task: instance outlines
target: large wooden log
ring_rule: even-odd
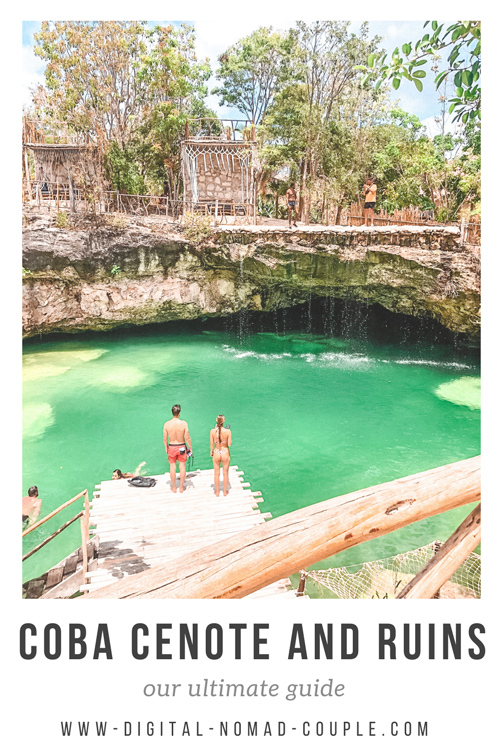
[[[386,534],[406,525],[460,506],[480,501],[480,456],[466,460],[355,492],[303,508],[164,564],[159,565],[86,595],[83,599],[132,598],[240,598],[276,581],[350,547]]]
[[[430,561],[424,567],[405,587],[396,598],[401,599],[431,599],[440,588],[452,575],[474,549],[480,541],[481,533],[481,512],[479,504],[460,525]]]

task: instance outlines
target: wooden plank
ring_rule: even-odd
[[[108,505],[104,502],[94,506],[90,509],[93,515],[104,514],[108,516],[113,513],[126,513],[135,511],[143,513],[154,512],[167,512],[171,514],[179,514],[184,511],[186,512],[201,511],[207,512],[207,507],[215,513],[228,508],[236,509],[257,506],[264,500],[242,495],[217,504],[206,498],[199,498],[191,502],[175,504],[161,498],[157,500],[148,503],[132,502],[128,500],[117,503],[113,502]]]
[[[91,523],[95,524],[98,523],[100,530],[111,526],[127,528],[137,526],[143,528],[152,525],[156,527],[165,526],[169,525],[173,527],[186,527],[190,521],[191,527],[195,527],[200,521],[211,520],[212,523],[217,523],[223,521],[233,521],[241,518],[243,520],[250,518],[261,517],[268,518],[269,514],[260,513],[258,509],[249,508],[232,511],[228,510],[220,514],[191,514],[179,516],[166,513],[164,514],[157,513],[140,515],[129,515],[123,514],[112,516],[107,518],[103,515],[95,517],[91,517]]]
[[[396,598],[400,599],[431,599],[453,574],[480,542],[481,534],[481,509],[479,504],[460,525],[429,562],[424,567],[404,588]]]
[[[215,497],[213,493],[213,469],[188,473],[185,493],[172,493],[169,474],[156,475],[157,483],[154,488],[135,488],[124,482],[105,480],[98,485],[91,504],[90,523],[96,527],[100,540],[100,550],[97,568],[88,572],[81,590],[88,596],[99,589],[135,576],[159,564],[167,564],[181,556],[196,554],[201,547],[207,544],[217,544],[230,537],[265,523],[271,513],[260,513],[259,505],[263,500],[261,492],[253,492],[248,482],[243,482],[243,471],[230,467],[230,490],[228,496]],[[261,596],[270,597],[285,594],[289,591],[290,583],[288,579],[267,587]]]
[[[162,496],[168,503],[193,501],[202,497],[207,500],[229,501],[231,497],[238,496],[250,497],[253,494],[240,486],[229,488],[229,492],[227,496],[222,496],[222,489],[220,497],[216,497],[213,491],[213,485],[201,485],[194,488],[189,488],[183,493],[178,492],[174,493],[169,488],[165,486],[158,488],[136,488],[128,487],[114,493],[101,493],[101,495],[97,500],[97,503],[133,500],[141,502],[150,502]],[[96,502],[95,498],[92,503]]]
[[[112,544],[116,549],[125,546],[136,546],[146,544],[160,543],[164,545],[175,545],[183,543],[187,539],[194,539],[200,549],[200,544],[204,544],[202,540],[204,536],[215,539],[231,536],[236,534],[243,530],[265,525],[265,521],[257,521],[240,526],[223,527],[219,528],[215,527],[200,529],[195,534],[188,529],[171,532],[160,533],[156,535],[147,535],[143,533],[134,532],[128,536],[114,532],[107,537],[102,537],[101,544]]]
[[[143,528],[147,526],[164,526],[168,525],[177,526],[188,526],[188,519],[191,519],[191,525],[194,526],[199,522],[210,518],[214,524],[220,521],[250,518],[264,516],[257,508],[248,508],[244,509],[238,509],[232,512],[228,510],[223,513],[218,514],[210,513],[203,514],[199,513],[192,515],[188,513],[183,514],[155,513],[149,514],[128,516],[125,514],[118,514],[107,517],[102,514],[91,518],[90,522],[93,526],[98,524],[101,529],[111,525],[125,528],[137,526]]]
[[[157,566],[89,594],[89,598],[239,598],[352,546],[388,533],[411,523],[463,505],[480,501],[480,456],[331,499],[295,511],[165,564]]]

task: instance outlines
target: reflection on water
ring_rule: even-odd
[[[254,490],[261,490],[265,499],[260,509],[276,515],[362,488],[479,454],[479,369],[475,354],[434,340],[413,342],[373,337],[348,338],[320,333],[252,331],[243,336],[241,329],[222,322],[223,331],[214,331],[205,323],[205,328],[172,326],[26,344],[24,377],[24,445],[23,490],[37,483],[45,514],[85,488],[90,490],[117,467],[129,472],[143,459],[150,474],[168,471],[161,431],[174,403],[180,403],[192,437],[196,468],[210,468],[209,433],[217,414],[224,413],[233,430],[232,462],[239,465]],[[390,555],[422,545],[437,538],[446,539],[470,510],[463,508],[411,526],[340,554],[333,563],[343,565]],[[24,580],[44,571],[79,545],[79,533],[76,524],[25,563]],[[70,507],[67,515],[53,520],[27,537],[25,549],[33,547],[75,513]],[[359,319],[365,327],[364,309]]]

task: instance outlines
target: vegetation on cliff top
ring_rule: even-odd
[[[259,183],[260,209],[265,214],[275,213],[287,181],[294,179],[299,185],[300,201],[312,222],[326,201],[340,207],[360,198],[360,187],[368,173],[376,176],[380,206],[390,210],[410,205],[435,209],[437,218],[447,220],[480,211],[480,23],[459,21],[446,29],[433,21],[431,33],[387,57],[379,37],[371,37],[366,23],[354,34],[348,22],[319,21],[310,23],[298,22],[286,32],[263,26],[231,46],[219,58],[217,94],[221,105],[229,105],[256,122],[261,167]],[[45,83],[35,91],[33,116],[51,133],[63,125],[71,131],[88,134],[97,145],[104,160],[106,178],[112,187],[123,192],[166,194],[176,200],[182,192],[180,144],[188,118],[217,115],[206,105],[207,83],[211,73],[209,61],[196,58],[194,29],[189,26],[152,26],[142,22],[44,22],[36,37],[35,53],[46,62]],[[409,78],[421,90],[427,62],[431,62],[437,86],[455,85],[455,94],[449,101],[444,89],[441,134],[431,139],[416,117],[389,103],[389,84],[397,88],[402,78]],[[453,108],[463,122],[453,137],[444,130],[444,112]],[[444,64],[437,58],[447,54]]]

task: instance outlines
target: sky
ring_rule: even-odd
[[[240,15],[228,14],[218,14],[216,19],[198,20],[187,19],[183,21],[195,27],[197,52],[198,58],[210,58],[212,70],[216,70],[218,57],[229,46],[250,33],[260,26],[272,24],[275,28],[289,28],[295,24],[291,19],[287,24],[269,21],[255,20],[255,15],[244,13]],[[423,91],[419,93],[411,82],[403,80],[397,92],[392,89],[391,98],[404,110],[419,117],[431,137],[439,131],[435,119],[442,112],[438,96],[428,72]],[[24,21],[23,25],[22,68],[22,97],[24,105],[30,102],[30,89],[43,82],[44,64],[33,52],[33,35],[40,27],[40,21]],[[390,52],[396,47],[408,41],[415,41],[423,35],[423,21],[370,21],[368,18],[370,37],[377,35],[383,38],[380,46]],[[206,103],[220,113],[220,117],[242,117],[241,113],[226,107],[219,107],[218,97],[210,94]],[[351,26],[352,32],[358,32],[360,25],[360,21],[352,21]],[[213,75],[209,83],[209,91],[218,84]],[[162,24],[181,23],[181,21],[163,20],[157,22]],[[452,131],[451,116],[448,115],[446,129]]]

